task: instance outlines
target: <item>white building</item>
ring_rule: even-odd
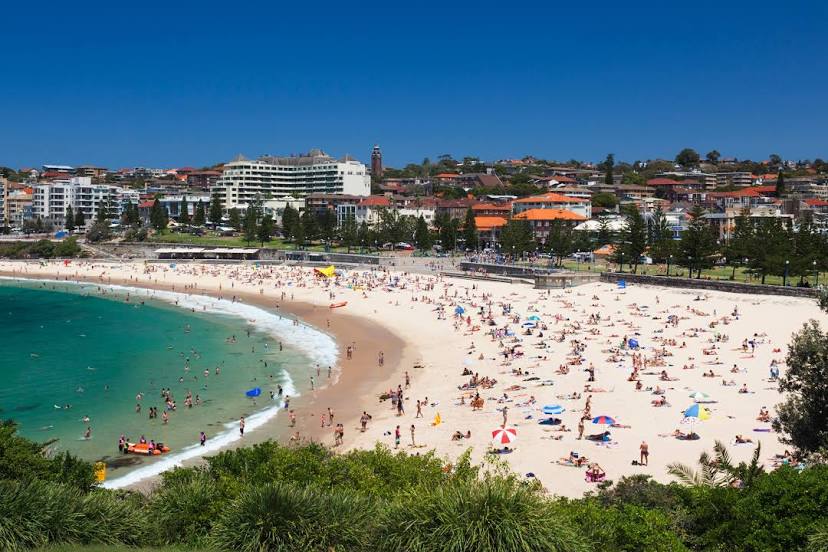
[[[112,218],[120,217],[126,205],[130,202],[136,206],[139,201],[139,192],[110,185],[92,184],[90,177],[73,177],[67,180],[54,181],[47,184],[41,184],[33,186],[32,207],[32,217],[51,221],[57,225],[62,225],[65,221],[65,214],[70,205],[74,212],[82,211],[87,224],[95,218],[102,207],[108,206]]]
[[[290,197],[303,197],[312,193],[343,194],[366,196],[370,195],[370,176],[364,164],[346,157],[339,160],[329,156],[316,148],[307,154],[290,157],[277,157],[265,156],[255,160],[249,160],[240,156],[224,166],[223,173],[211,191],[219,195],[225,209],[236,207],[244,208],[258,197],[268,206],[268,202],[274,202]]]

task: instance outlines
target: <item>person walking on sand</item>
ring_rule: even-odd
[[[395,429],[395,449],[398,449],[400,443],[401,435],[400,427],[398,424]]]
[[[639,464],[646,466],[648,465],[648,458],[649,454],[648,445],[645,440],[641,442],[640,449],[640,459]]]
[[[507,423],[508,415],[508,406],[504,405],[502,412],[503,421],[502,422],[503,427],[505,427]]]
[[[410,427],[411,442],[411,446],[414,447],[416,446],[415,439],[415,425],[412,424]]]
[[[584,431],[585,429],[584,422],[584,418],[580,418],[578,425],[578,434],[579,432],[577,439],[580,440],[583,438]]]
[[[295,427],[296,423],[296,416],[295,411],[291,409],[289,412],[290,427]]]
[[[239,426],[240,436],[242,436],[243,438],[245,426],[245,419],[243,415],[240,419]]]
[[[421,418],[423,417],[422,410],[422,404],[420,400],[417,400],[416,407],[416,413],[415,418]]]

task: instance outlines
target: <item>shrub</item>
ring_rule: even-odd
[[[250,488],[229,506],[219,519],[212,534],[211,542],[218,548],[243,552],[274,551],[290,551],[367,550],[369,546],[375,516],[373,504],[350,491],[338,490],[327,493],[308,487],[302,488],[289,484],[278,482]]]
[[[14,550],[44,546],[54,543],[117,543],[134,544],[141,538],[143,525],[141,512],[135,499],[125,500],[110,492],[102,491],[84,494],[76,488],[42,481],[21,482],[11,481],[0,481],[0,550]]]
[[[382,520],[375,545],[378,550],[419,552],[442,550],[478,552],[503,551],[527,552],[534,551],[571,551],[586,550],[582,540],[569,525],[557,518],[549,504],[538,491],[509,478],[489,477],[477,482],[457,481],[437,487],[423,487],[405,493],[389,505]]]

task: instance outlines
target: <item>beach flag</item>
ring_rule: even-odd
[[[432,424],[434,426],[439,426],[442,422],[441,417],[439,413],[437,413]]]
[[[624,280],[619,280],[617,283],[618,290],[619,289],[625,289],[626,287],[626,281]]]

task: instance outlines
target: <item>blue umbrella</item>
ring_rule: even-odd
[[[602,425],[614,425],[616,422],[616,420],[609,416],[604,415],[593,418],[592,423]]]
[[[542,410],[544,415],[559,415],[565,412],[565,408],[559,405],[545,405]]]
[[[527,320],[536,321],[540,321],[540,318],[536,315],[532,315],[528,317],[527,316]]]
[[[629,339],[628,342],[629,347],[635,349],[639,348],[639,342],[635,339]]]
[[[465,312],[463,307],[459,306],[457,306],[454,311],[456,315],[460,315],[464,313]]]
[[[246,396],[251,397],[258,397],[261,393],[262,392],[260,388],[256,387],[245,392]]]

